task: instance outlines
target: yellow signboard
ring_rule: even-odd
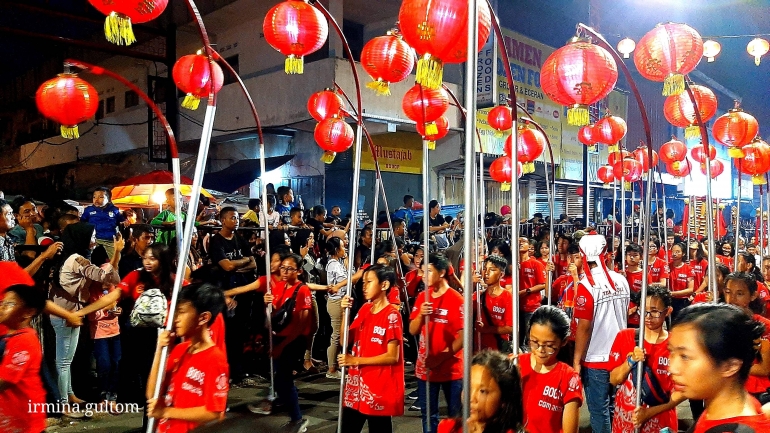
[[[406,132],[396,132],[376,135],[372,137],[374,142],[376,155],[379,162],[381,171],[415,174],[421,174],[423,157],[422,152],[422,139],[418,134]],[[361,169],[375,171],[375,166],[374,159],[368,145],[365,142],[362,147],[361,164]]]

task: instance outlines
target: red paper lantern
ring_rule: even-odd
[[[592,146],[598,143],[595,138],[594,129],[594,125],[585,125],[580,128],[578,132],[578,141],[587,146]]]
[[[181,57],[174,65],[172,72],[173,79],[177,87],[187,95],[180,106],[192,110],[197,110],[201,98],[207,98],[209,94],[212,80],[215,94],[222,88],[224,79],[221,67],[215,61],[212,68],[210,63],[208,57],[202,54],[193,54]]]
[[[728,155],[733,158],[741,158],[743,155],[741,148],[753,141],[758,132],[758,122],[753,116],[743,111],[741,108],[737,107],[716,119],[712,128],[712,135],[718,142],[728,147]]]
[[[390,95],[389,84],[400,82],[407,78],[414,67],[414,58],[411,48],[394,29],[383,36],[376,37],[366,43],[361,53],[361,65],[373,80],[366,85],[380,95]]]
[[[680,94],[667,97],[664,103],[664,114],[667,120],[673,125],[681,128],[685,128],[685,137],[690,138],[696,138],[700,136],[700,131],[695,113],[695,109],[690,98],[689,93],[683,92]],[[694,97],[700,114],[701,120],[704,124],[715,115],[717,108],[717,99],[714,93],[709,88],[698,85],[690,85]]]
[[[719,159],[715,159],[710,161],[711,169],[711,178],[714,179],[723,173],[724,169],[724,164]],[[702,174],[707,175],[707,168],[705,163],[700,163],[700,170]]]
[[[43,116],[61,124],[60,130],[63,138],[79,138],[78,124],[94,116],[98,108],[99,99],[96,89],[86,81],[81,79],[76,74],[64,73],[43,83],[36,92],[36,105]]]
[[[697,145],[689,152],[693,160],[702,164],[705,163],[706,159],[705,151],[702,145]],[[714,146],[709,145],[709,152],[708,159],[713,160],[716,156],[716,150]]]
[[[487,121],[490,127],[494,128],[499,133],[503,133],[512,129],[513,125],[512,110],[510,107],[503,105],[499,105],[490,110],[487,116]]]
[[[341,118],[334,116],[326,119],[317,124],[313,134],[316,142],[325,152],[321,159],[325,164],[330,164],[334,159],[337,153],[346,151],[352,146],[354,139],[354,133],[352,128]]]
[[[307,105],[308,112],[316,121],[320,122],[335,115],[339,115],[344,103],[341,97],[335,92],[330,89],[325,89],[325,90],[312,94],[309,99]]]
[[[263,22],[263,33],[266,41],[275,49],[287,57],[285,61],[285,73],[290,74],[301,74],[305,71],[303,57],[316,51],[323,46],[328,36],[328,24],[322,13],[304,0],[287,0],[278,4],[269,10]]]
[[[667,164],[666,167],[668,173],[677,178],[680,178],[689,175],[691,170],[691,164],[689,160],[685,160],[681,162],[676,162],[671,164]]]
[[[463,0],[404,0],[399,11],[399,27],[406,42],[421,56],[417,63],[416,82],[432,89],[440,89],[443,78],[443,63],[464,63],[467,59],[467,34],[468,2]],[[478,40],[477,51],[481,50],[490,34],[491,22],[491,15],[486,2],[478,2]]]
[[[505,156],[501,156],[493,161],[489,169],[490,177],[494,180],[501,183],[501,191],[510,191],[512,180],[512,158]],[[520,174],[518,174],[519,178]]]
[[[433,134],[427,134],[425,131],[425,127],[423,123],[416,123],[416,131],[422,136],[424,140],[428,141],[428,150],[435,150],[436,142],[447,135],[449,128],[449,123],[447,118],[441,115],[434,123],[437,129],[437,133]]]
[[[686,159],[687,151],[686,145],[682,142],[672,138],[672,140],[663,144],[660,151],[660,159],[666,164],[671,164],[675,162],[680,162]]]
[[[577,187],[575,191],[576,195],[580,196],[581,198],[584,194],[584,187],[580,186],[578,187]]]
[[[752,175],[752,180],[755,185],[761,185],[766,184],[764,174],[770,170],[770,145],[759,138],[742,148],[744,155],[742,159],[736,161],[736,165],[741,173]]]
[[[613,182],[615,179],[612,165],[606,165],[599,168],[597,174],[599,179],[606,185]]]
[[[534,161],[539,158],[547,144],[547,139],[540,131],[534,128],[522,125],[518,129],[517,152],[517,160],[522,163],[522,173],[525,174],[534,172]],[[506,154],[510,156],[512,151],[512,136],[509,136],[505,144],[504,150]]]
[[[633,158],[633,156],[630,152],[623,150],[620,151],[610,152],[608,156],[608,164],[613,166],[620,160],[629,158]]]
[[[634,55],[634,62],[640,74],[651,81],[664,82],[663,96],[678,95],[684,91],[684,76],[696,68],[703,54],[703,42],[698,32],[686,24],[670,23],[660,24],[643,36],[637,45]]]
[[[105,36],[109,42],[119,45],[130,45],[136,41],[132,28],[132,23],[143,23],[148,22],[160,16],[166,8],[168,4],[168,0],[89,0],[89,3],[106,16],[104,27]]]
[[[648,147],[641,142],[640,145],[637,149],[632,152],[634,158],[642,164],[643,168],[643,172],[647,172],[649,169],[649,162]],[[654,150],[652,151],[653,157],[653,161],[652,168],[656,167],[658,164],[658,154]]]
[[[634,182],[640,180],[642,175],[642,164],[632,158],[627,158],[617,162],[613,166],[613,174],[617,180],[627,182]]]
[[[542,67],[540,80],[542,89],[551,100],[568,107],[567,113],[568,123],[575,126],[587,125],[589,121],[588,105],[595,103],[607,96],[616,84],[618,76],[617,65],[609,52],[582,39],[574,38],[570,43],[552,53],[546,60]]]
[[[446,113],[449,103],[447,92],[443,88],[431,89],[417,84],[406,92],[402,100],[402,108],[406,116],[417,123],[425,124],[425,132],[429,135],[434,135],[438,133],[438,128],[433,122]]]
[[[627,130],[626,122],[621,118],[617,116],[608,116],[599,120],[595,125],[593,129],[593,137],[598,142],[610,145],[610,151],[613,152],[616,148],[617,144],[626,136]]]

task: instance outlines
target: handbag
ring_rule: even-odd
[[[159,289],[154,288],[145,291],[138,297],[130,314],[130,323],[132,327],[139,327],[162,328],[166,323],[168,303],[166,298]]]
[[[282,306],[274,311],[271,318],[272,331],[277,334],[286,329],[291,322],[294,309],[296,304],[296,299],[302,282],[298,282],[294,287],[294,292],[291,297],[286,300]]]

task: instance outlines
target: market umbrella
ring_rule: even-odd
[[[157,170],[145,174],[129,178],[119,184],[112,189],[112,202],[116,205],[135,207],[158,207],[165,199],[165,191],[173,187],[172,172],[165,170]],[[192,180],[182,175],[181,180],[180,194],[183,196],[189,196],[191,192],[191,188]],[[213,199],[212,195],[203,188],[200,192],[207,197]]]

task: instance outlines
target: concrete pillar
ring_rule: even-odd
[[[343,58],[343,45],[340,39],[331,28],[330,30],[329,35],[329,57],[332,58],[338,57],[339,58]],[[343,0],[329,0],[328,10],[340,26],[343,27]]]

